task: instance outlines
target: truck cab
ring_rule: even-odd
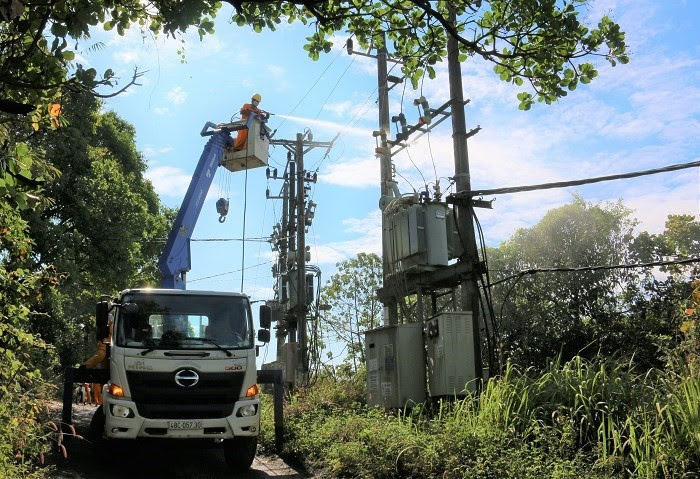
[[[167,289],[128,289],[121,293],[111,309],[115,310],[110,355],[110,380],[105,390],[103,402],[103,414],[95,414],[95,420],[104,422],[93,427],[103,431],[102,440],[151,438],[192,439],[207,439],[223,442],[226,461],[235,470],[246,470],[253,461],[260,427],[260,402],[256,371],[256,348],[249,298],[241,293]]]

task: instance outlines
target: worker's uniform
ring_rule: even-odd
[[[87,368],[104,369],[109,369],[109,357],[108,352],[111,341],[110,337],[98,341],[96,354],[84,362],[84,366]],[[93,383],[91,388],[92,390],[92,398],[97,406],[102,404],[102,385],[97,383]]]
[[[264,112],[257,107],[250,103],[245,103],[242,107],[240,111],[242,121],[246,123],[249,117],[252,112],[256,113],[260,118]],[[233,150],[236,151],[242,150],[246,147],[248,135],[248,130],[249,129],[245,128],[238,131],[237,136],[234,143]]]

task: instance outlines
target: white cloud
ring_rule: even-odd
[[[359,188],[365,188],[379,185],[380,171],[379,160],[375,158],[364,159],[360,158],[355,158],[349,161],[327,165],[323,172],[319,176],[320,181],[341,186]]]
[[[271,64],[269,64],[265,67],[268,74],[277,79],[283,78],[287,75],[287,71],[284,67],[277,65]]]
[[[372,133],[371,129],[353,126],[349,126],[345,124],[311,118],[288,115],[278,114],[278,117],[291,122],[301,124],[307,127],[314,129],[314,134],[321,132],[323,133],[334,134],[342,132],[343,136],[360,136],[364,138],[371,137]]]
[[[70,63],[73,65],[80,64],[84,67],[90,66],[90,62],[87,57],[81,54],[76,52],[74,60]]]
[[[185,102],[187,98],[187,92],[179,85],[174,87],[165,94],[167,99],[174,105],[179,105]]]
[[[381,212],[377,209],[370,213],[365,218],[347,218],[341,222],[345,227],[344,232],[359,235],[352,239],[311,246],[312,262],[319,264],[332,264],[349,259],[362,252],[369,253],[374,253],[381,256],[381,233],[382,229],[381,224]]]
[[[368,119],[376,121],[377,115],[374,103],[375,95],[373,94],[368,97],[364,94],[357,94],[355,99],[332,103],[334,102],[326,103],[323,107],[323,111],[327,111],[333,113],[336,117],[340,117],[349,120],[355,123],[360,119]],[[365,98],[360,98],[361,95]]]
[[[114,54],[114,58],[120,63],[131,64],[140,62],[142,58],[141,52],[137,50],[119,50]]]
[[[143,149],[142,154],[147,158],[151,158],[168,153],[174,151],[174,147],[168,146],[157,148],[153,147],[147,144]]]
[[[187,190],[191,180],[191,174],[185,172],[181,169],[168,166],[156,166],[158,167],[149,168],[145,175],[152,183],[156,192],[161,196],[168,197],[182,198]]]
[[[665,222],[669,214],[690,214],[700,220],[700,171],[696,168],[674,173],[655,175],[642,182],[632,184],[619,193],[624,200],[625,205],[635,210],[633,216],[640,221],[639,230],[654,233],[659,233],[663,231]]]
[[[276,91],[285,91],[289,89],[289,82],[287,81],[288,73],[287,69],[279,65],[269,64],[264,68],[268,75],[273,81]]]
[[[157,107],[153,110],[155,114],[160,115],[165,115],[169,113],[169,109],[166,107]]]
[[[256,285],[246,286],[245,293],[250,296],[254,300],[265,299],[269,299],[274,297],[274,291],[272,287],[264,287]]]

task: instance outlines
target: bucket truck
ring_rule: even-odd
[[[266,165],[269,140],[263,117],[251,114],[246,122],[220,124],[206,123],[200,135],[211,137],[204,148],[159,262],[162,279],[161,289],[125,289],[115,299],[97,303],[96,322],[98,338],[111,336],[109,370],[75,370],[72,380],[79,381],[80,374],[101,376],[105,386],[102,405],[95,411],[90,430],[100,452],[109,455],[112,443],[135,445],[141,439],[207,440],[223,444],[225,460],[231,468],[238,471],[248,469],[254,459],[260,425],[260,404],[256,365],[256,347],[249,296],[240,293],[186,290],[186,274],[190,269],[190,239],[217,168],[222,165],[233,171]],[[240,152],[229,151],[230,133],[248,127],[250,148]],[[269,342],[270,315],[268,306],[261,306],[258,342]],[[110,312],[113,317],[113,324],[107,324]]]

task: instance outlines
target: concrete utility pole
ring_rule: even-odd
[[[297,302],[295,314],[297,319],[298,333],[298,355],[299,362],[297,366],[303,378],[307,377],[309,368],[306,323],[307,306],[306,301],[306,255],[305,232],[305,187],[304,182],[305,176],[303,156],[304,140],[306,134],[297,133],[295,149],[295,155],[297,162],[297,192],[296,205],[297,227],[297,245],[296,266],[297,270],[296,291]]]
[[[287,230],[284,231],[284,235],[288,237],[288,253],[297,250],[296,245],[296,237],[294,233],[296,229],[296,217],[295,213],[296,191],[296,162],[291,160],[288,162],[289,186],[288,211]],[[287,314],[288,336],[288,341],[290,345],[291,353],[287,358],[289,371],[296,371],[298,367],[297,323],[296,318],[290,318]],[[287,262],[283,279],[286,283],[287,299],[291,298],[295,293],[290,286],[292,283],[290,268],[291,261],[287,255]],[[296,377],[292,378],[287,378],[287,382],[296,385]]]
[[[286,337],[289,346],[285,358],[286,362],[285,369],[289,374],[285,381],[293,389],[298,382],[305,383],[308,376],[309,366],[307,321],[308,312],[306,286],[306,253],[305,230],[307,225],[306,216],[306,182],[316,182],[316,175],[308,175],[304,168],[304,154],[316,147],[332,148],[333,142],[313,142],[310,130],[304,133],[298,133],[295,140],[271,140],[270,144],[284,146],[288,151],[287,169],[284,177],[283,196],[283,215],[278,252],[285,255],[284,264],[279,267],[277,274],[281,277],[280,286],[280,304],[285,305],[291,303],[292,307],[283,312],[284,322],[286,326]]]
[[[449,85],[450,89],[452,118],[456,191],[471,191],[466,124],[463,94],[461,67],[459,60],[459,43],[449,32],[447,40]],[[479,273],[478,256],[472,216],[472,205],[455,205],[458,230],[464,241],[465,253],[465,260],[472,266],[469,278],[461,283],[461,292],[460,305],[463,310],[472,312],[476,378],[482,378],[482,372],[479,311],[479,295],[477,277]],[[450,6],[448,20],[452,25],[456,25],[456,15],[454,9]]]
[[[276,279],[283,278],[277,283],[280,287],[278,291],[278,304],[282,305],[288,300],[288,293],[284,285],[285,279],[287,274],[288,256],[288,234],[289,188],[289,176],[287,170],[282,177],[283,183],[281,195],[271,198],[282,200],[282,216],[281,223],[277,231],[278,257],[276,275]],[[287,328],[286,323],[280,322],[277,326],[277,341],[276,358],[282,358],[284,345],[287,337]],[[291,152],[288,156],[288,166],[291,155]],[[278,179],[275,173],[274,179]]]
[[[393,198],[393,192],[390,184],[393,180],[392,173],[392,162],[389,144],[390,130],[390,119],[388,89],[387,53],[386,46],[382,45],[377,52],[379,128],[380,147],[376,149],[380,162],[380,188],[381,194],[379,207],[382,211],[382,249],[383,271],[383,280],[384,284],[391,270],[389,262],[388,239],[386,237],[386,218],[383,212],[386,207]],[[397,303],[384,304],[388,311],[388,324],[398,324],[398,318]]]

